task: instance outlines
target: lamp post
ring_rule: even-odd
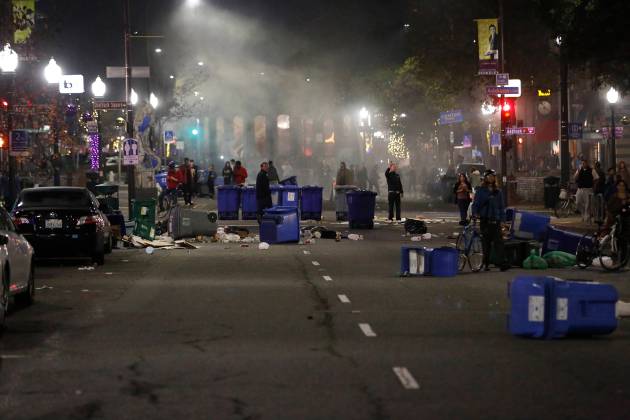
[[[93,118],[96,118],[97,130],[96,137],[93,138],[94,134],[90,134],[91,139],[91,143],[90,145],[92,149],[92,153],[96,152],[92,148],[97,147],[96,153],[98,154],[98,170],[101,177],[103,173],[103,168],[102,151],[103,147],[102,140],[100,133],[100,124],[98,116],[93,110]],[[100,98],[104,97],[107,89],[105,84],[98,75],[91,85],[91,91],[94,98]]]
[[[62,68],[56,63],[55,59],[51,57],[48,64],[44,69],[44,76],[46,80],[49,84],[58,84],[63,74]],[[55,100],[55,106],[53,126],[54,132],[54,153],[60,153],[60,143],[58,131],[57,110],[58,112],[58,100]],[[58,176],[55,176],[55,181],[59,181]],[[55,182],[55,185],[58,185],[58,182]]]
[[[618,103],[619,97],[619,93],[612,86],[606,94],[607,101],[610,105],[611,113],[611,128],[610,130],[611,136],[610,153],[611,165],[616,166],[616,133],[614,108],[614,104]]]
[[[13,124],[12,113],[10,109],[13,105],[15,94],[15,73],[17,69],[19,61],[18,55],[11,47],[8,42],[0,52],[0,71],[4,74],[9,74],[11,78],[9,93],[9,105],[7,113],[7,127],[9,134],[9,202],[5,204],[6,208],[11,208],[16,198],[15,171],[15,158],[11,154],[11,148]]]

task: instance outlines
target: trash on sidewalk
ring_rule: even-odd
[[[147,249],[147,254],[151,254],[157,249],[167,250],[174,249],[198,249],[196,247],[185,240],[174,241],[171,237],[163,235],[155,238],[153,241],[143,239],[137,236],[127,236],[123,237],[123,241],[135,248],[145,248]],[[148,251],[149,247],[152,251]]]
[[[155,250],[156,249],[150,246],[148,246],[145,250],[145,252],[149,255],[153,254]]]
[[[547,261],[543,258],[537,255],[535,250],[531,250],[529,255],[523,262],[523,268],[528,269],[547,269],[548,265]]]
[[[405,232],[412,234],[423,234],[427,233],[427,226],[425,222],[421,220],[413,219],[405,219],[404,226]]]
[[[363,235],[360,235],[352,233],[350,234],[348,234],[348,239],[355,241],[364,240]]]
[[[91,271],[95,269],[94,266],[80,266],[82,267],[78,267],[78,271]]]
[[[548,263],[549,267],[556,268],[562,268],[571,267],[576,265],[576,257],[575,255],[560,251],[552,251],[543,255],[543,257]]]
[[[261,250],[268,250],[270,246],[269,244],[265,242],[261,242],[258,247],[260,251]]]

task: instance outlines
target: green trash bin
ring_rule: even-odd
[[[134,235],[135,235],[147,240],[154,240],[155,236],[156,212],[156,199],[150,199],[146,200],[133,200],[132,205],[132,211],[134,223]]]

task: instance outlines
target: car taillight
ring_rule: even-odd
[[[100,217],[96,216],[84,216],[80,217],[77,223],[77,226],[87,225],[94,224],[98,224],[100,221]]]
[[[14,224],[17,226],[30,224],[30,220],[28,218],[24,217],[14,217],[13,220]]]

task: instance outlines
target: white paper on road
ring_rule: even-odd
[[[320,266],[320,263],[317,261],[312,261],[312,264],[315,266]]]
[[[359,326],[365,336],[370,337],[376,337],[376,333],[373,330],[369,324],[365,323],[360,323]]]
[[[303,250],[303,252],[305,255],[309,255],[311,252],[307,250]]]
[[[337,296],[342,303],[351,303],[349,298],[345,294],[341,294]]]
[[[326,276],[322,276],[325,281],[331,281],[333,280],[331,276],[325,275]]]
[[[419,389],[419,385],[415,379],[411,374],[406,367],[393,367],[394,372],[405,389]]]

